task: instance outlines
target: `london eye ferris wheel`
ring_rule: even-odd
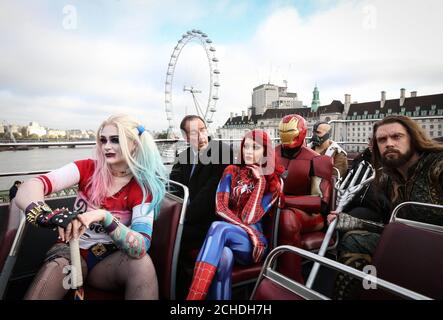
[[[190,86],[184,86],[183,91],[191,93],[193,100],[196,114],[205,119],[208,128],[213,121],[213,116],[216,111],[216,105],[219,98],[218,94],[218,90],[220,86],[219,79],[218,59],[215,54],[216,50],[207,34],[204,33],[200,30],[193,29],[184,33],[178,41],[171,54],[166,73],[165,88],[165,110],[168,122],[168,135],[175,134],[179,132],[177,124],[180,116],[177,111],[178,108],[174,108],[173,101],[173,87],[174,75],[179,57],[186,45],[192,42],[200,45],[205,52],[209,69],[209,77],[207,87],[208,96],[206,105],[200,104],[196,94],[203,92],[197,88]]]

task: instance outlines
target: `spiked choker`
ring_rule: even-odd
[[[130,175],[132,173],[130,169],[130,168],[125,169],[127,170],[120,171],[122,170],[117,170],[110,168],[112,175],[116,177],[124,177]]]

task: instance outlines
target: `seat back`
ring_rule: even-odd
[[[438,204],[426,203],[414,201],[407,201],[399,204],[393,210],[391,215],[390,222],[396,221],[422,229],[433,230],[440,232],[443,232],[443,225],[441,222],[441,217],[443,217],[443,204]],[[417,221],[417,214],[414,215],[414,220],[412,220],[406,216],[399,217],[399,215],[405,208],[406,206],[409,212],[416,212],[425,213],[420,217],[420,221]],[[432,213],[431,215],[428,213]]]
[[[10,252],[16,234],[20,223],[20,214],[19,210],[14,210],[14,204],[10,204],[9,208],[7,208],[7,212],[4,221],[4,230],[2,230],[0,241],[1,244],[0,249],[0,270],[2,270],[4,266],[7,257]]]
[[[328,298],[305,286],[298,281],[290,278],[280,272],[275,270],[277,260],[283,255],[293,255],[298,252],[297,250],[305,251],[301,249],[291,246],[280,246],[273,249],[267,257],[265,261],[251,296],[251,300],[289,300],[326,299]]]
[[[279,300],[283,299],[288,300],[328,300],[328,297],[306,285],[293,280],[274,270],[275,261],[284,253],[287,254],[296,255],[328,268],[345,273],[362,281],[368,281],[368,274],[335,261],[318,255],[300,248],[291,246],[278,246],[268,256],[263,266],[251,297],[254,300]],[[425,300],[429,299],[428,297],[380,278],[370,278],[371,281],[376,281],[378,287],[393,293],[401,297],[411,299]]]
[[[177,263],[179,251],[179,244],[181,239],[184,216],[187,206],[183,204],[187,202],[188,194],[187,187],[183,186],[185,191],[184,200],[168,193],[163,200],[160,212],[158,216],[154,221],[152,240],[151,247],[149,252],[157,273],[159,288],[159,298],[164,299],[171,300],[175,299],[176,278],[177,268]]]
[[[14,200],[10,205],[8,209],[7,217],[5,222],[6,226],[0,242],[1,243],[0,250],[0,299],[2,299],[17,258],[17,251],[20,246],[23,232],[25,227],[25,220],[24,215],[18,207],[16,206]]]
[[[283,284],[268,278],[261,279],[258,287],[254,294],[251,298],[251,300],[305,300],[304,298],[297,294],[293,292],[283,285]]]
[[[280,209],[282,200],[281,195],[283,194],[284,186],[284,181],[280,176],[280,195],[273,205],[269,210],[269,214],[265,215],[263,219],[263,231],[266,238],[268,239],[269,251],[273,250],[277,246],[278,234],[278,228],[280,216]]]
[[[443,299],[443,232],[427,230],[411,226],[398,222],[394,222],[389,224],[385,227],[373,257],[372,264],[376,267],[377,277],[381,278],[434,299]],[[361,297],[365,299],[391,299],[394,297],[385,291],[377,289],[375,290],[363,290]]]
[[[183,189],[183,199],[168,193],[164,197],[158,217],[154,221],[151,246],[149,253],[156,270],[159,287],[159,299],[175,300],[176,291],[176,287],[177,265],[181,239],[183,230],[183,224],[186,211],[186,206],[189,196],[188,187],[169,179],[168,183],[175,187]]]
[[[19,218],[19,224],[14,236],[12,244],[8,250],[1,241],[0,246],[5,252],[6,256],[0,279],[0,297],[3,292],[3,299],[21,299],[35,274],[38,272],[49,248],[54,244],[57,239],[58,234],[54,231],[50,229],[39,228],[25,224],[25,214],[15,205],[15,201],[10,203],[9,210],[4,213],[10,218],[7,228],[11,231],[11,227]],[[75,198],[74,196],[65,197],[47,198],[46,202],[51,208],[64,207],[72,208]]]

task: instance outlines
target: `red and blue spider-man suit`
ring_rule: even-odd
[[[225,170],[218,186],[216,197],[216,214],[225,221],[217,221],[212,223],[197,259],[193,279],[188,295],[187,300],[205,299],[210,286],[210,298],[220,300],[229,300],[231,296],[231,278],[234,261],[241,264],[250,264],[261,260],[267,248],[267,240],[264,235],[261,222],[262,218],[270,209],[279,196],[280,185],[278,176],[273,169],[271,175],[262,175],[258,178],[254,177],[251,168],[244,164],[242,152],[240,165],[230,165]],[[241,144],[241,151],[246,137],[252,137],[254,141],[263,141],[264,153],[268,157],[267,165],[274,167],[274,153],[268,136],[264,131],[256,130],[247,133]]]

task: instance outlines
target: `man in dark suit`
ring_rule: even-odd
[[[170,179],[186,185],[189,189],[189,198],[182,236],[179,263],[179,272],[181,273],[186,269],[190,269],[190,273],[179,275],[181,281],[178,285],[179,296],[182,290],[187,291],[192,275],[194,263],[189,254],[192,249],[200,249],[205,238],[207,232],[212,222],[216,220],[215,209],[215,197],[217,187],[224,170],[228,165],[233,163],[233,153],[231,147],[219,141],[214,141],[209,137],[206,125],[203,119],[196,115],[189,115],[184,117],[180,125],[181,130],[184,138],[190,145],[187,149],[180,153],[176,159],[170,174]]]
[[[11,202],[15,197],[18,190],[18,188],[21,184],[23,182],[19,181],[15,181],[13,186],[9,189],[9,198]]]
[[[189,199],[183,233],[182,244],[188,247],[200,249],[210,224],[215,220],[215,196],[217,187],[220,179],[226,166],[233,163],[232,149],[227,145],[221,142],[212,140],[208,135],[207,127],[201,117],[194,115],[188,115],[182,121],[180,127],[185,139],[191,146],[179,154],[171,171],[170,179],[186,185],[189,189]]]

